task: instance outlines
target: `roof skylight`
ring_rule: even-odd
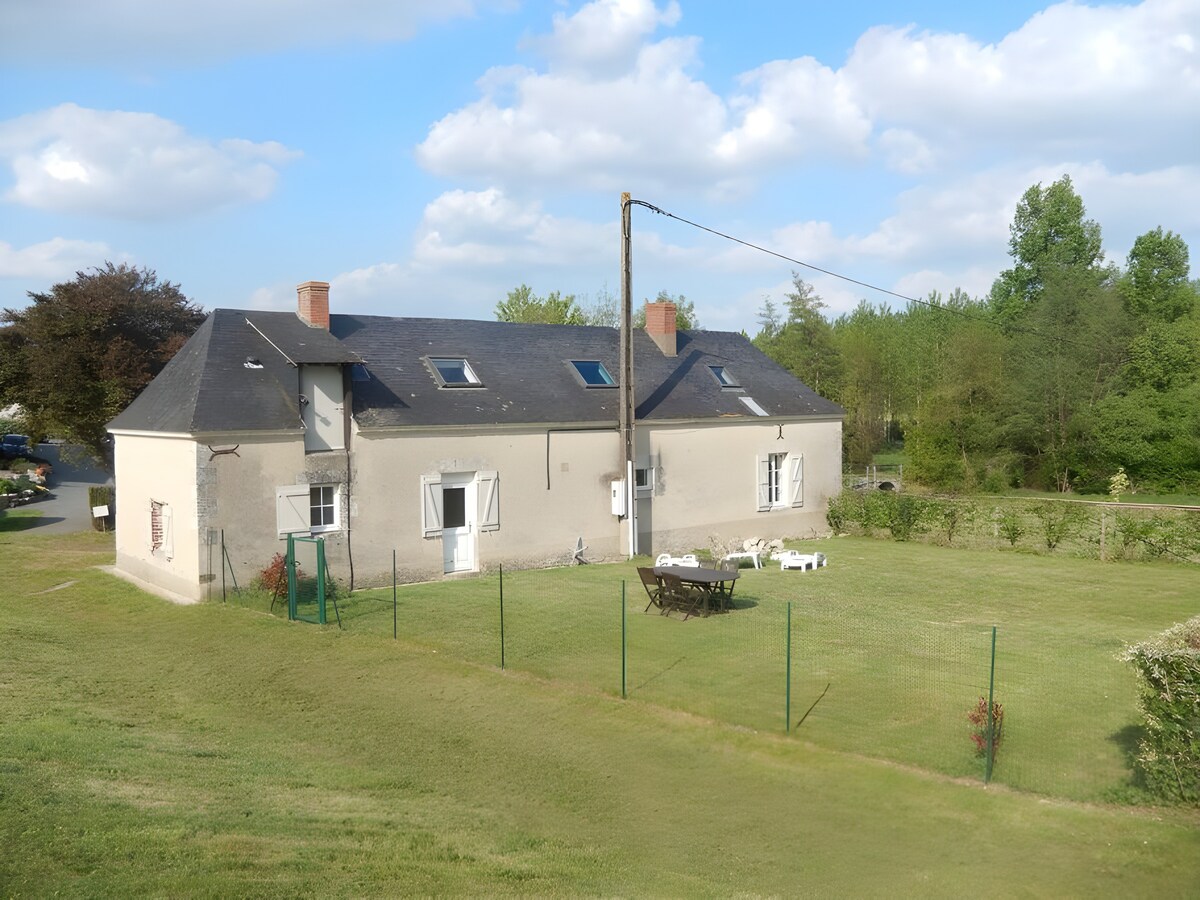
[[[725,366],[717,365],[709,365],[708,367],[713,376],[721,386],[723,388],[736,388],[740,387],[739,382]]]
[[[760,416],[769,416],[770,414],[766,411],[752,398],[748,396],[741,396],[737,398],[755,415]]]
[[[571,365],[587,387],[615,387],[616,383],[602,362],[593,360],[571,360]]]
[[[459,387],[480,386],[482,383],[466,359],[462,358],[438,358],[430,357],[429,360],[441,385],[447,387]]]

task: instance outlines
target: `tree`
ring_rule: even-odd
[[[1015,266],[1002,272],[992,288],[992,304],[1003,321],[1012,322],[1032,303],[1037,300],[1053,272],[1063,269],[1100,273],[1102,257],[1100,226],[1094,221],[1084,218],[1085,208],[1069,177],[1065,175],[1044,189],[1040,183],[1029,188],[1018,203],[1010,231],[1009,249]]]
[[[498,321],[519,323],[585,325],[587,321],[585,314],[577,305],[574,295],[562,296],[559,291],[553,291],[545,297],[536,296],[528,285],[523,284],[508,293],[506,300],[497,304],[495,314]]]
[[[759,325],[759,331],[755,338],[756,345],[760,342],[769,342],[778,334],[782,326],[779,312],[769,295],[764,295],[763,304],[757,312],[757,321]]]
[[[73,281],[56,284],[46,293],[29,292],[32,304],[22,309],[4,309],[0,314],[0,398],[22,405],[30,429],[38,435],[53,434],[86,447],[101,460],[108,460],[105,424],[122,411],[159,372],[204,320],[205,314],[182,294],[178,285],[159,281],[155,271],[107,262],[104,267],[77,273]]]
[[[1173,322],[1192,311],[1196,305],[1197,293],[1194,285],[1189,283],[1189,253],[1187,245],[1180,236],[1170,231],[1164,233],[1161,226],[1137,238],[1127,258],[1127,270],[1122,285],[1126,308],[1139,319],[1166,322]]]
[[[659,290],[655,302],[673,302],[676,307],[676,329],[681,330],[700,330],[702,327],[695,312],[694,303],[681,294],[677,296],[671,294],[665,290]],[[632,310],[632,328],[645,328],[646,322],[645,308],[643,303],[642,307]]]

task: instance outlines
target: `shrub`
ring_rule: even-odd
[[[968,713],[967,718],[971,725],[970,737],[976,748],[977,755],[982,756],[986,754],[988,749],[989,716],[988,711],[988,701],[986,697],[981,696],[976,705]],[[1003,705],[997,701],[993,701],[991,706],[992,726],[992,755],[994,759],[998,751],[1002,738],[1004,715]]]
[[[1048,550],[1053,551],[1067,537],[1076,532],[1080,516],[1078,507],[1068,502],[1049,501],[1035,505],[1033,510],[1041,525],[1043,539]]]
[[[956,533],[974,523],[978,516],[978,509],[970,502],[951,499],[928,502],[927,508],[928,516],[946,536],[947,544],[952,544]]]
[[[88,495],[89,510],[98,506],[107,506],[110,514],[106,517],[95,517],[91,519],[93,529],[99,531],[110,530],[114,527],[115,517],[115,489],[111,486],[89,486]]]
[[[272,558],[271,562],[253,578],[252,585],[257,589],[279,595],[285,594],[287,590],[287,561],[285,553],[276,553]],[[298,564],[295,569],[297,579],[304,578],[304,573]]]
[[[1009,541],[1010,545],[1015,547],[1018,542],[1025,533],[1025,528],[1018,511],[1011,507],[1003,510],[1000,514],[998,520],[998,532]]]
[[[16,482],[10,479],[0,479],[0,494],[11,494],[19,492],[19,487]]]
[[[1139,677],[1140,687],[1139,705],[1145,721],[1145,736],[1139,746],[1137,762],[1149,789],[1164,800],[1181,803],[1200,804],[1200,615],[1165,631],[1151,640],[1127,648],[1123,658],[1133,665]]]

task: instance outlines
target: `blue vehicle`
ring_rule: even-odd
[[[32,452],[28,436],[17,434],[6,434],[0,441],[0,455],[6,458],[29,457]]]

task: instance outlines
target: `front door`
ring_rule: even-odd
[[[473,474],[467,475],[444,475],[441,486],[443,505],[442,537],[444,562],[444,572],[449,573],[475,570],[475,531],[472,513],[475,507],[475,487]]]

